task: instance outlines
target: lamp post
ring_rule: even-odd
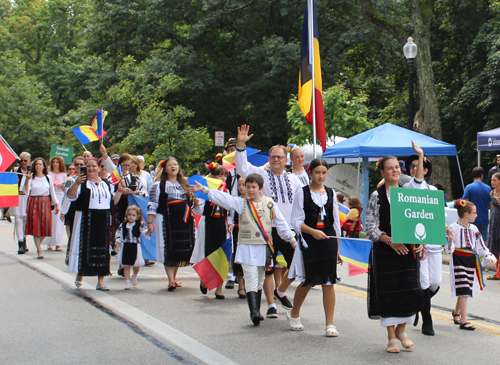
[[[413,41],[413,37],[408,37],[407,42],[403,48],[404,55],[406,57],[409,68],[409,107],[408,128],[413,131],[413,66],[417,55],[418,49],[417,45]]]

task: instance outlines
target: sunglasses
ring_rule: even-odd
[[[29,160],[20,160],[23,162],[29,162]]]

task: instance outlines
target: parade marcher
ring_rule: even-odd
[[[13,171],[18,173],[19,204],[17,207],[11,207],[9,212],[14,216],[15,224],[15,230],[18,240],[18,254],[23,254],[30,251],[29,250],[26,244],[25,230],[27,214],[26,211],[28,198],[24,190],[26,180],[26,176],[31,170],[31,155],[27,152],[22,152],[20,155],[21,161],[19,167],[13,169]]]
[[[107,170],[105,165],[104,164],[104,157],[102,157],[98,160],[100,161],[99,167],[100,167],[99,173],[99,177],[104,180],[106,180],[109,178],[110,174]]]
[[[238,131],[235,162],[237,171],[239,175],[245,178],[252,173],[256,173],[260,175],[264,178],[263,195],[272,198],[279,208],[289,227],[291,226],[291,216],[293,204],[293,199],[297,191],[302,188],[302,184],[298,178],[294,175],[285,171],[285,166],[287,162],[287,152],[286,147],[279,145],[271,147],[269,154],[269,168],[255,167],[248,162],[245,148],[247,142],[253,135],[248,135],[249,130],[249,126],[243,125]],[[266,272],[266,278],[264,284],[264,290],[268,304],[268,311],[266,315],[269,318],[278,318],[274,297],[278,298],[284,308],[288,310],[294,308],[287,296],[286,291],[293,280],[285,276],[282,281],[278,289],[274,289],[274,282],[272,272]],[[278,251],[282,253],[289,268],[293,260],[294,248],[287,242],[278,235],[277,230],[273,228],[273,243],[275,247],[273,260],[276,266],[276,256]]]
[[[422,334],[432,336],[435,334],[431,314],[431,298],[438,292],[442,278],[442,253],[443,247],[440,245],[431,245],[426,244],[423,248],[422,254],[420,258],[420,265],[419,269],[420,279],[420,283],[422,290],[422,306],[420,311],[422,314]],[[423,150],[412,142],[413,148],[417,155],[413,155],[407,158],[405,164],[406,170],[410,172],[412,179],[403,186],[406,188],[437,190],[434,186],[428,184],[432,171],[432,163],[429,158],[425,156]],[[414,324],[416,326],[418,322],[418,312]],[[424,176],[420,179],[416,176]]]
[[[308,185],[310,181],[309,175],[306,169],[304,169],[304,165],[305,157],[302,148],[298,146],[294,146],[290,151],[290,159],[292,162],[292,168],[291,170],[292,174],[296,175],[302,184],[304,186]]]
[[[489,170],[486,182],[489,186],[493,188],[491,181],[492,177],[495,173],[500,173],[500,155],[496,155],[496,163],[494,167],[493,167]]]
[[[264,180],[259,174],[252,173],[247,176],[245,183],[248,198],[233,197],[227,193],[205,187],[198,183],[193,187],[193,191],[203,191],[216,204],[228,210],[235,210],[240,216],[240,221],[238,244],[235,261],[241,264],[244,272],[247,293],[246,294],[252,322],[256,327],[264,319],[260,312],[261,295],[265,274],[265,269],[269,269],[273,265],[272,252],[273,239],[271,234],[273,225],[282,239],[286,240],[291,246],[296,247],[295,233],[288,226],[277,204],[270,198],[261,195],[263,190]]]
[[[25,194],[28,195],[27,210],[26,235],[33,235],[38,255],[38,259],[43,259],[41,244],[44,238],[52,235],[52,219],[51,204],[57,216],[59,213],[59,202],[55,191],[53,182],[48,173],[47,163],[41,158],[36,158],[33,162],[33,172],[29,172],[26,178],[26,183],[24,187]]]
[[[460,325],[460,329],[472,331],[476,328],[467,320],[467,299],[482,290],[484,286],[481,269],[479,256],[483,256],[492,263],[496,263],[497,261],[494,256],[490,253],[484,242],[480,232],[476,226],[472,224],[476,218],[477,214],[476,206],[471,202],[460,199],[455,202],[454,207],[457,211],[459,217],[458,222],[451,224],[449,228],[454,232],[453,239],[446,248],[446,252],[451,255],[450,266],[450,276],[452,296],[457,297],[456,307],[452,313],[454,323]]]
[[[346,217],[346,219],[341,229],[346,232],[346,237],[353,238],[359,238],[359,234],[362,230],[361,214],[363,210],[360,200],[355,196],[351,195],[348,199],[348,206],[350,210]]]
[[[67,178],[65,166],[63,158],[60,156],[54,156],[49,163],[50,168],[49,175],[54,185],[57,198],[60,203],[62,203],[65,192],[65,186],[64,182]],[[52,250],[52,246],[55,246],[55,251],[62,251],[61,246],[64,227],[64,223],[61,219],[61,212],[56,214],[55,210],[52,210],[52,236],[45,238],[41,245],[47,245],[49,250]]]
[[[93,157],[91,152],[87,150],[85,150],[82,155],[85,161],[85,163],[87,163],[89,159]]]
[[[491,188],[483,182],[483,175],[484,171],[482,167],[476,167],[472,170],[473,182],[465,187],[465,190],[462,199],[471,201],[477,208],[477,217],[475,223],[475,225],[481,233],[482,237],[487,240],[488,236],[488,222],[489,224],[488,213],[490,206],[491,198],[490,194]]]
[[[305,186],[295,194],[291,220],[293,229],[301,235],[299,246],[295,251],[293,264],[288,273],[301,283],[295,290],[293,308],[287,315],[288,322],[291,329],[295,331],[302,331],[304,327],[300,320],[300,309],[310,289],[316,285],[321,285],[323,293],[323,303],[326,321],[325,336],[330,337],[338,337],[337,327],[333,325],[335,302],[334,283],[335,285],[337,277],[336,263],[342,263],[339,252],[339,239],[330,237],[339,237],[341,233],[338,205],[335,191],[323,185],[327,175],[328,165],[323,158],[315,158],[310,164],[311,183]]]
[[[389,341],[387,347],[387,353],[400,353],[397,343],[398,338],[405,349],[411,349],[415,347],[406,334],[405,329],[407,323],[413,324],[416,314],[420,309],[421,288],[418,279],[418,253],[423,250],[423,246],[415,247],[415,246],[392,242],[391,231],[390,200],[389,187],[399,187],[398,182],[401,176],[400,166],[396,157],[387,156],[378,161],[378,169],[384,179],[384,184],[371,194],[366,214],[365,229],[366,235],[373,243],[370,255],[370,265],[368,295],[368,314],[370,319],[380,319],[382,326],[387,328]],[[417,170],[417,178],[423,179],[423,172],[419,174]]]
[[[232,272],[236,277],[238,284],[238,297],[241,299],[246,299],[246,294],[244,280],[244,275],[243,270],[241,264],[236,263],[235,260],[238,245],[239,227],[239,214],[234,210],[230,210],[228,217],[228,231],[232,236],[233,242],[233,253],[231,259],[231,264]],[[244,199],[247,198],[245,183],[245,179],[240,177],[238,183],[238,188],[239,196]],[[225,287],[229,289],[227,283]]]
[[[193,208],[193,213],[202,216],[198,224],[198,228],[196,232],[196,241],[190,261],[192,264],[196,264],[212,253],[219,249],[226,240],[228,236],[226,218],[228,214],[227,210],[212,202],[199,199],[199,204]],[[228,173],[227,169],[223,166],[211,163],[209,167],[211,170],[211,178],[222,180],[221,189],[225,191],[225,183]],[[225,299],[222,290],[222,284],[216,288],[215,295],[216,299]],[[200,290],[203,294],[207,294],[207,289],[204,283],[200,280]]]
[[[104,277],[110,275],[110,252],[109,248],[110,228],[110,216],[113,193],[108,181],[99,178],[99,160],[91,157],[87,162],[87,175],[79,171],[75,181],[67,192],[67,197],[75,211],[68,263],[69,271],[76,273],[75,286],[80,289],[84,276],[98,276],[98,282],[95,290],[109,291],[110,287],[104,283]],[[118,192],[115,202],[120,198],[121,192]]]
[[[148,172],[144,170],[145,164],[145,160],[143,156],[139,155],[137,157],[140,161],[139,165],[139,169],[137,174],[141,180],[142,183],[145,188],[145,192],[147,193],[146,197],[149,197],[149,193],[153,185],[153,179],[149,173],[150,172]]]
[[[131,289],[131,285],[136,286],[137,284],[137,277],[140,267],[144,265],[140,243],[140,235],[149,235],[147,226],[143,221],[143,216],[142,211],[138,206],[132,205],[127,207],[125,221],[121,223],[116,232],[115,242],[119,248],[118,260],[121,265],[124,266],[125,290]],[[130,280],[131,267],[133,267],[133,272],[132,279]]]
[[[182,174],[177,158],[169,157],[159,163],[160,167],[157,177],[161,179],[153,185],[150,193],[148,207],[148,229],[150,234],[155,230],[156,240],[156,261],[163,263],[169,281],[168,290],[172,291],[183,285],[176,278],[179,266],[188,266],[195,242],[195,233],[194,218],[191,213],[193,201],[186,178]]]
[[[490,213],[489,234],[488,241],[490,252],[495,256],[497,260],[497,264],[496,273],[492,275],[487,277],[488,280],[500,280],[500,173],[494,173],[491,179],[491,184],[493,188],[490,194],[492,200],[490,204],[490,208],[491,214]]]

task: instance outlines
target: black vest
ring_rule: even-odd
[[[141,234],[140,233],[140,228],[141,224],[140,222],[136,222],[132,228],[132,233],[133,237],[139,238]],[[128,236],[129,229],[126,227],[127,223],[123,223],[122,226],[122,237],[125,242]]]
[[[80,185],[80,192],[79,196],[76,201],[72,202],[71,204],[71,208],[72,208],[76,211],[81,211],[85,212],[89,210],[90,195],[91,193],[90,189],[88,189],[86,185],[86,181]],[[108,181],[104,179],[100,181],[103,182],[108,186],[108,192],[110,195],[110,204],[109,209],[111,210],[112,203],[113,201],[111,193],[110,185]]]
[[[216,211],[217,206],[216,204],[212,205],[211,202],[207,201],[206,200],[204,207],[203,215],[206,216],[213,217]],[[219,206],[220,210],[221,217],[227,217],[227,210]]]
[[[385,184],[377,189],[378,195],[378,204],[380,205],[379,214],[379,229],[387,233],[388,236],[391,236],[391,222],[390,209],[390,205],[389,201],[387,197]]]
[[[116,205],[117,209],[124,212],[128,206],[128,196],[126,195],[122,195]],[[124,178],[123,180],[125,183],[126,187],[128,187],[131,185],[136,185],[136,182],[138,178],[136,174],[130,173],[130,184],[128,184],[128,180]]]
[[[310,189],[308,185],[302,187],[304,196],[304,205],[305,219],[304,223],[311,228],[315,228],[317,224],[319,215],[321,208],[316,205],[313,201],[311,195]],[[326,191],[328,195],[328,200],[324,207],[326,212],[324,219],[325,228],[333,229],[334,222],[333,211],[333,191],[331,188],[325,187]]]

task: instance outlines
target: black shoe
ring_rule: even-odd
[[[269,318],[278,318],[278,316],[276,308],[272,307],[267,310],[267,312],[266,317]]]
[[[12,223],[12,220],[10,216],[9,216],[6,218],[8,222]]]
[[[432,322],[424,321],[422,327],[422,333],[425,335],[430,336],[434,336],[435,334],[434,329],[433,331],[433,326]]]
[[[112,251],[111,252],[111,256],[116,256],[118,253],[114,250]]]
[[[203,294],[207,294],[207,288],[202,286],[203,283],[200,281],[200,290],[202,293]]]
[[[234,280],[228,280],[225,286],[226,289],[234,289],[234,284],[235,284]]]
[[[117,270],[117,274],[120,276],[124,277],[124,268],[122,268],[124,267],[120,268]]]
[[[250,316],[254,326],[258,326],[263,319],[262,315],[260,313],[258,306],[258,296],[257,292],[253,291],[249,292],[247,292],[247,299],[250,312]]]
[[[274,295],[281,303],[284,309],[289,310],[293,309],[293,305],[292,304],[289,300],[286,294],[282,297],[279,296],[276,289],[274,291]]]
[[[223,295],[218,295],[216,292],[215,294],[215,298],[219,300],[225,299],[225,296]]]
[[[155,261],[147,260],[145,260],[145,266],[151,266],[155,265]]]
[[[18,253],[19,255],[24,254],[26,253],[26,249],[23,241],[19,241],[18,244]]]

